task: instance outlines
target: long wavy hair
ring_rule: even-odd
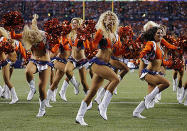
[[[151,28],[145,32],[143,34],[143,38],[147,41],[155,41],[155,37],[154,39],[156,33],[158,29],[162,29],[159,27],[153,27]]]
[[[32,24],[30,28],[28,25],[26,25],[24,26],[23,35],[23,42],[26,48],[26,49],[30,49],[32,46],[33,45],[37,44],[43,40],[44,40],[45,36],[45,32],[38,29],[37,24],[37,20],[35,18],[32,20]]]
[[[115,18],[115,22],[113,26],[112,25],[112,29],[111,32],[116,34],[118,29],[119,23],[119,22],[118,18],[116,14],[110,11],[105,11],[107,12],[102,13],[99,18],[98,23],[97,21],[96,28],[97,30],[100,29],[104,32],[103,33],[104,38],[109,38],[110,40],[109,34],[108,36],[109,32],[109,31],[106,26],[104,22],[106,20],[107,16],[113,16]]]
[[[143,27],[143,32],[145,32],[149,30],[150,28],[155,27],[159,27],[159,24],[156,23],[152,21],[148,21]]]
[[[69,34],[68,37],[74,41],[75,41],[76,37],[77,37],[77,33],[76,30],[72,30]],[[71,21],[72,24],[75,19],[78,23],[78,29],[80,27],[83,21],[81,18],[75,17],[77,18],[73,18]]]
[[[8,31],[2,27],[0,27],[0,35],[8,39],[10,38]]]

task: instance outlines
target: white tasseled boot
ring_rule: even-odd
[[[104,120],[107,120],[107,108],[112,98],[112,93],[110,91],[106,90],[104,97],[101,103],[99,104],[98,109],[101,116]]]
[[[178,86],[177,91],[177,98],[178,102],[179,100],[182,96],[184,91],[184,87],[179,88]]]
[[[33,97],[36,92],[35,83],[34,79],[33,81],[32,79],[29,84],[30,90],[28,95],[27,98],[28,101],[32,100]]]
[[[155,103],[159,103],[159,102],[161,99],[161,92],[157,94],[155,98]]]
[[[67,88],[69,85],[69,84],[65,79],[62,86],[62,87],[59,93],[60,96],[62,100],[67,101],[66,96],[66,92]]]
[[[53,92],[53,94],[51,100],[52,102],[56,102],[56,98],[57,90],[56,88]]]
[[[173,91],[175,92],[177,89],[177,83],[178,79],[176,78],[177,79],[173,79]]]
[[[46,104],[46,100],[45,98],[42,102],[39,98],[40,106],[39,111],[37,115],[35,116],[38,117],[43,117],[44,116],[46,112],[45,109]]]
[[[185,92],[184,87],[181,87],[180,91],[179,92],[181,93],[178,93],[178,98],[177,99],[179,104],[182,104],[182,102],[185,96]],[[178,88],[178,90],[179,90],[179,89]]]
[[[143,101],[142,100],[138,106],[137,106],[133,112],[133,117],[136,117],[142,119],[144,119],[147,118],[141,115],[142,112],[145,108],[145,102]]]
[[[3,96],[5,99],[11,99],[11,94],[9,89],[7,85],[5,83],[4,87]]]
[[[159,88],[156,86],[152,92],[145,96],[145,106],[148,110],[150,107],[150,105],[156,96],[159,92]]]
[[[18,100],[17,93],[16,95],[15,88],[14,87],[10,89],[12,90],[9,92],[11,92],[12,100],[9,104],[13,104],[17,102]]]
[[[95,97],[95,102],[99,105],[101,103],[102,99],[103,98],[105,93],[105,89],[102,87],[100,87],[100,89],[98,93],[97,94],[96,99]]]
[[[50,100],[52,97],[54,92],[50,89],[48,89],[47,93],[46,106],[47,107],[52,107],[50,104]]]
[[[79,87],[80,83],[78,82],[77,81],[74,76],[73,76],[70,81],[74,86],[74,91],[75,95],[78,95],[79,91]]]
[[[76,119],[76,123],[78,123],[83,126],[87,126],[88,125],[84,120],[84,116],[87,110],[87,104],[83,101],[82,100],[81,105],[77,114]]]

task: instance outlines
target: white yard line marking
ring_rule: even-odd
[[[140,102],[134,102],[123,101],[119,102],[111,102],[111,104],[137,104]],[[56,103],[51,102],[51,104],[79,104],[82,102],[54,102]],[[30,101],[32,102],[25,101],[21,101],[23,102],[17,102],[17,104],[39,104],[39,102],[33,101],[34,102]],[[171,103],[163,102],[161,103],[156,103],[159,104],[174,105],[178,105],[178,103]],[[0,104],[5,104],[10,102],[7,101],[5,102],[0,102]]]

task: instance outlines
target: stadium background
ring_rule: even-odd
[[[120,21],[120,25],[124,26],[127,25],[131,25],[135,34],[134,35],[134,40],[141,32],[142,26],[149,20],[155,21],[157,23],[162,24],[167,26],[168,28],[167,34],[176,36],[180,36],[182,34],[186,34],[187,30],[187,26],[186,24],[187,18],[186,16],[187,12],[186,7],[187,9],[187,2],[183,1],[162,1],[158,2],[146,1],[147,2],[139,1],[114,1],[114,11],[118,16]],[[66,20],[70,20],[75,17],[83,17],[83,2],[79,1],[60,1],[56,0],[52,1],[47,0],[35,1],[27,0],[23,1],[17,0],[1,0],[0,5],[0,20],[2,15],[8,12],[8,11],[12,11],[16,10],[21,12],[26,24],[30,23],[32,19],[32,15],[36,13],[39,15],[38,25],[41,30],[43,27],[43,23],[47,20],[53,18],[57,18],[61,21]],[[97,21],[101,13],[107,10],[112,10],[112,1],[86,1],[85,4],[85,19],[92,19]],[[18,59],[15,65],[15,68],[22,68],[22,58],[20,54],[18,54]]]
[[[93,109],[87,112],[85,118],[86,122],[88,122],[89,126],[85,128],[75,124],[74,120],[84,94],[82,90],[78,96],[73,94],[73,89],[71,86],[67,91],[67,96],[68,102],[62,102],[61,98],[57,95],[57,102],[52,104],[54,108],[47,108],[47,113],[45,117],[41,119],[38,119],[34,116],[37,114],[39,105],[38,103],[39,93],[36,94],[31,102],[26,101],[26,98],[29,91],[28,85],[25,78],[24,69],[15,69],[11,80],[15,87],[19,98],[18,104],[12,105],[7,104],[11,101],[0,98],[0,130],[5,131],[37,131],[39,130],[44,131],[48,130],[53,131],[63,130],[74,131],[99,131],[103,130],[112,131],[120,131],[124,130],[131,131],[187,131],[187,117],[186,107],[182,104],[178,104],[176,98],[176,92],[172,92],[172,84],[167,90],[162,93],[162,99],[160,103],[156,105],[154,109],[146,110],[142,114],[148,118],[144,120],[136,119],[132,117],[132,112],[138,104],[143,98],[147,92],[147,85],[144,81],[140,81],[138,77],[138,72],[136,69],[134,73],[129,72],[121,82],[118,87],[118,95],[114,96],[108,110],[108,121],[103,121],[98,114],[97,106],[94,102]],[[186,33],[186,19],[187,3],[183,1],[168,2],[120,2],[114,1],[114,11],[120,19],[120,25],[131,25],[135,33],[135,38],[139,34],[143,26],[149,19],[165,25],[168,27],[168,33],[178,35]],[[43,1],[8,1],[0,0],[0,17],[8,11],[17,10],[21,12],[24,18],[26,23],[30,23],[34,13],[40,14],[39,23],[40,30],[42,28],[43,22],[53,17],[57,17],[60,21],[69,20],[74,17],[82,17],[82,2],[56,2],[58,1],[50,2],[45,0]],[[111,10],[111,2],[86,2],[86,19],[93,19],[97,21],[101,13],[107,10]],[[167,70],[166,78],[172,83],[172,71]],[[75,77],[80,81],[77,70],[75,70]],[[38,87],[38,74],[34,76]],[[3,79],[0,75],[0,83],[3,84]],[[59,88],[61,87],[64,77],[59,84]],[[92,83],[88,75],[88,84]],[[183,80],[186,80],[187,77],[185,73]],[[21,60],[21,56],[19,56],[19,60]],[[0,74],[2,74],[1,69]]]

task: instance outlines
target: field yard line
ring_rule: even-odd
[[[132,92],[120,91],[122,92],[118,91],[118,94],[122,94],[120,93],[125,94],[147,94],[147,91],[142,92],[144,91],[139,92],[141,91],[137,92],[131,91]],[[177,94],[174,92],[167,92],[167,94]]]
[[[133,102],[124,101],[120,102],[110,102],[113,104],[137,104],[140,102]],[[56,102],[54,104],[79,104],[82,102]],[[39,104],[39,102],[32,102],[25,101],[21,102],[16,103],[18,104]],[[159,104],[173,105],[178,105],[178,103],[167,103],[163,102],[165,103],[156,103]],[[0,102],[0,104],[5,104],[10,102]],[[53,104],[53,103],[52,101],[51,104]]]

